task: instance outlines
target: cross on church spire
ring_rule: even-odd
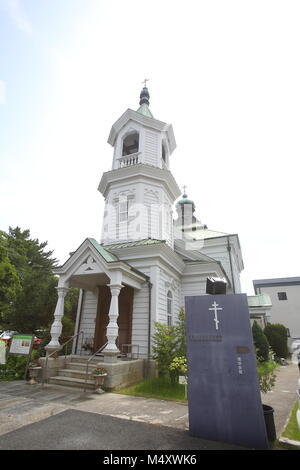
[[[146,82],[150,80],[148,79],[143,79],[145,80],[141,83],[143,83],[145,88],[147,87],[147,83]]]
[[[183,196],[186,196],[186,190],[187,186],[185,184],[183,187]]]

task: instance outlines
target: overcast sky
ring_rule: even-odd
[[[46,242],[62,264],[87,236],[100,240],[104,203],[97,187],[103,172],[111,169],[112,149],[107,141],[111,126],[127,108],[137,109],[143,78],[149,78],[150,108],[155,118],[173,124],[177,146],[171,158],[171,170],[180,187],[186,184],[188,196],[195,201],[197,217],[211,229],[239,235],[245,267],[241,277],[243,291],[252,294],[252,279],[300,275],[299,235],[300,77],[300,2],[289,0],[214,1],[136,0],[0,0],[0,229],[7,231],[9,226],[30,229],[32,237]]]

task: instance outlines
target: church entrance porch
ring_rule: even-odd
[[[138,292],[147,281],[147,276],[133,268],[128,264],[119,260],[116,256],[110,253],[93,239],[86,239],[80,247],[74,252],[66,263],[54,273],[59,275],[57,291],[59,296],[54,314],[54,321],[51,328],[51,341],[46,347],[48,355],[52,355],[55,351],[59,351],[61,347],[59,340],[62,329],[62,319],[64,312],[64,299],[69,287],[81,288],[81,292],[98,292],[97,308],[89,315],[90,321],[90,331],[93,335],[92,348],[91,353],[95,353],[103,345],[104,362],[115,362],[120,352],[120,346],[131,344],[132,326],[132,316],[134,292]],[[78,335],[82,329],[81,320],[81,308],[78,308],[74,335]],[[78,343],[73,352],[78,354],[83,345]]]

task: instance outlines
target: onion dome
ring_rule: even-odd
[[[145,104],[149,106],[149,101],[150,95],[147,87],[145,86],[144,86],[140,94],[140,101],[139,103],[140,105]]]
[[[184,193],[182,196],[182,199],[181,199],[175,204],[183,207],[186,205],[192,205],[192,212],[196,211],[195,210],[195,203],[190,198],[189,200],[187,194]]]
[[[140,106],[137,112],[143,115],[148,117],[153,118],[153,116],[149,108],[149,103],[150,95],[147,87],[146,86],[146,81],[148,80],[145,80],[145,85],[142,90],[140,94],[140,100],[139,102]]]

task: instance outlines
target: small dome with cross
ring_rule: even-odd
[[[180,206],[188,204],[192,205],[192,210],[194,213],[195,209],[195,203],[190,198],[189,200],[185,190],[185,186],[184,189],[184,194],[183,194],[181,199],[175,204]]]

